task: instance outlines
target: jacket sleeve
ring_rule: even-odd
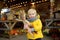
[[[42,28],[42,23],[40,19],[39,18],[36,22],[35,24],[34,22],[34,30],[37,31],[41,30]]]

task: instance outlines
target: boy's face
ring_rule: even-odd
[[[32,12],[30,13],[28,13],[28,17],[31,18],[32,18],[36,17],[36,13]]]

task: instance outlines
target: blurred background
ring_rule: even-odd
[[[2,40],[6,40],[4,39],[8,40],[10,39],[2,38],[4,35],[5,36],[6,33],[9,34],[6,30],[2,30],[1,28],[5,28],[7,27],[3,25],[6,25],[1,21],[3,21],[10,20],[8,21],[13,20],[17,18],[18,20],[19,18],[19,13],[21,9],[24,9],[27,14],[27,11],[31,8],[32,8],[36,9],[39,15],[40,20],[41,19],[43,26],[43,30],[42,28],[43,32],[43,33],[45,37],[41,40],[60,40],[60,0],[0,0],[0,32],[1,38],[0,39]],[[8,32],[11,32],[13,36],[14,34],[14,39],[11,38],[10,40],[17,40],[15,39],[22,40],[27,40],[25,32],[24,32],[22,27],[20,27],[24,25],[23,24],[22,22],[17,22],[13,28],[11,29],[13,29],[12,32],[10,31]],[[15,34],[17,31],[18,30],[19,30],[19,34],[17,34],[21,36],[15,36]],[[13,24],[13,23],[14,22],[10,23]],[[15,16],[16,18],[14,18]],[[7,16],[6,17],[6,15],[7,15]],[[10,18],[10,19],[9,20],[9,18]],[[8,24],[8,23],[7,22],[7,24]],[[14,32],[15,33],[13,33],[13,32]],[[3,35],[3,36],[2,36],[2,35]]]

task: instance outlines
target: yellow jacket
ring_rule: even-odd
[[[32,39],[43,38],[42,29],[42,24],[40,19],[36,19],[35,21],[31,22],[31,25],[33,25],[35,31],[37,31],[37,33],[33,33],[34,38],[33,36],[32,38],[32,35],[28,33],[27,34],[28,39]]]

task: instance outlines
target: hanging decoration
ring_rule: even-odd
[[[14,5],[16,6],[17,3],[17,6],[23,5],[24,6],[25,6],[30,3],[35,2],[33,3],[37,4],[50,1],[51,0],[4,0],[4,2],[8,5],[6,6],[10,7]],[[19,5],[19,4],[20,4],[21,5]]]

